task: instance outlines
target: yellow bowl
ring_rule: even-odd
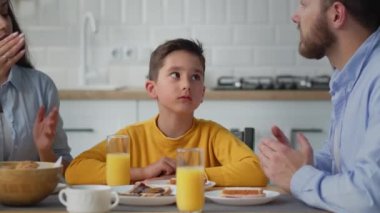
[[[23,206],[32,205],[37,203],[41,201],[53,192],[58,182],[58,175],[61,171],[63,167],[53,167],[55,163],[45,162],[35,162],[39,164],[38,168],[32,169],[18,169],[6,168],[10,166],[13,167],[20,162],[14,161],[9,161],[7,162],[0,162],[0,203],[4,205],[19,206]]]

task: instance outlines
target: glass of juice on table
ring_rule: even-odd
[[[186,148],[182,149],[177,149],[177,153],[176,184],[176,199],[177,207],[180,212],[193,213],[198,212],[202,212],[204,205],[205,200],[204,195],[204,154],[202,149],[198,148]]]
[[[107,143],[106,150],[107,148],[106,163],[106,177],[107,185],[113,186],[122,185],[128,185],[130,182],[130,162],[129,143],[129,139],[128,135],[111,135],[107,137]]]

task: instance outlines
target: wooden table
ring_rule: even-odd
[[[214,203],[206,199],[205,207],[203,211],[204,213],[211,212],[221,212],[232,213],[236,212],[255,213],[253,212],[270,213],[274,212],[295,213],[299,212],[306,213],[315,213],[326,212],[326,211],[310,207],[297,200],[292,196],[281,191],[273,187],[267,187],[267,189],[279,191],[281,192],[281,195],[275,200],[269,203],[263,205],[247,206],[234,206],[222,205]],[[12,207],[4,206],[0,205],[0,212],[3,213],[22,213],[20,212],[35,213],[47,212],[52,213],[62,213],[66,212],[65,207],[60,203],[56,194],[48,197],[36,206],[24,207]],[[173,213],[178,211],[175,204],[171,205],[165,206],[132,206],[120,205],[111,211],[113,212],[144,212],[142,213],[156,212]]]

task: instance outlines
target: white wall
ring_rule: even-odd
[[[288,74],[309,75],[330,74],[330,68],[326,59],[319,61],[312,61],[301,58],[297,53],[298,39],[298,32],[295,25],[290,21],[290,16],[297,6],[298,0],[31,0],[13,0],[15,10],[21,24],[27,36],[33,60],[39,69],[47,73],[53,78],[59,88],[70,87],[76,85],[78,81],[80,19],[86,11],[94,12],[99,28],[99,32],[89,40],[92,47],[91,54],[91,69],[97,69],[104,73],[112,84],[124,84],[134,88],[143,88],[150,52],[159,44],[166,40],[181,37],[198,39],[203,43],[206,50],[207,69],[206,74],[206,86],[211,87],[215,86],[217,77],[224,75],[247,76]],[[112,58],[111,51],[116,50],[130,50],[130,56],[116,56],[120,59]]]

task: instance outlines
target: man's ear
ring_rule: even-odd
[[[147,80],[145,84],[145,88],[148,94],[151,98],[156,99],[157,97],[156,91],[155,88],[155,82],[151,80]]]
[[[330,5],[330,8],[328,12],[328,18],[330,22],[332,27],[337,29],[343,27],[347,20],[347,9],[341,2],[337,1],[336,2],[335,1],[331,7]]]

